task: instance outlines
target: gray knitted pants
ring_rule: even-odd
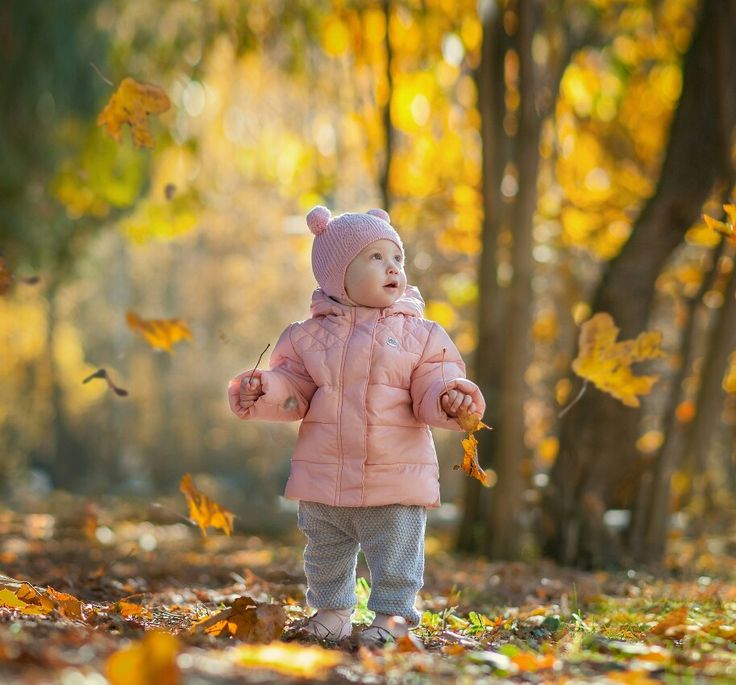
[[[353,608],[357,602],[355,591],[357,554],[361,548],[365,556],[371,576],[371,592],[367,607],[377,613],[403,616],[411,628],[419,623],[420,614],[414,606],[416,595],[423,584],[426,508],[419,506],[391,505],[375,507],[337,507],[313,502],[299,501],[298,526],[308,539],[304,554],[304,567],[307,580],[307,604],[313,608],[336,609]]]

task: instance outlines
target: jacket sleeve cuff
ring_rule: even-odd
[[[441,407],[440,400],[441,395],[445,392],[445,384],[441,378],[432,383],[425,394],[420,410],[420,419],[429,425],[433,427],[456,431],[461,431],[463,430],[455,418],[449,417]],[[447,388],[452,389],[453,385],[448,381]]]

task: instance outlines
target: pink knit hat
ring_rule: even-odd
[[[344,283],[346,270],[353,259],[369,244],[380,239],[386,239],[395,243],[403,253],[403,244],[397,232],[391,225],[388,213],[381,209],[372,209],[365,213],[346,213],[333,218],[330,211],[322,206],[315,206],[307,215],[306,219],[308,227],[315,235],[312,251],[312,266],[315,277],[320,287],[328,296],[347,298]]]

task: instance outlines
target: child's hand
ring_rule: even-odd
[[[472,393],[477,390],[477,385],[466,379],[457,379],[455,388],[446,392],[441,395],[440,402],[442,408],[448,416],[454,418],[460,415],[476,414],[478,410],[474,402]]]
[[[247,409],[263,394],[261,379],[260,380],[261,371],[257,369],[253,372],[251,370],[241,373],[230,381],[228,387],[228,397],[231,410],[237,415],[242,418],[247,417]],[[251,377],[251,373],[253,373],[252,386],[247,380]]]
[[[258,398],[264,394],[262,387],[260,370],[255,370],[250,379],[250,373],[241,378],[239,392],[240,407],[244,410],[250,408],[256,402]]]

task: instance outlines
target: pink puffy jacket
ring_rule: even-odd
[[[397,504],[439,507],[439,467],[429,426],[462,431],[456,420],[447,416],[439,404],[444,389],[442,365],[447,388],[452,390],[465,375],[465,366],[457,349],[441,325],[423,318],[424,302],[417,288],[408,285],[405,295],[387,309],[342,305],[317,289],[312,296],[311,319],[290,324],[281,335],[270,357],[270,370],[261,372],[262,396],[246,411],[235,398],[241,378],[251,375],[250,369],[230,381],[231,407],[242,419],[276,421],[302,420],[284,496],[336,506],[374,506]],[[481,416],[486,408],[484,398],[476,387],[472,398]]]

